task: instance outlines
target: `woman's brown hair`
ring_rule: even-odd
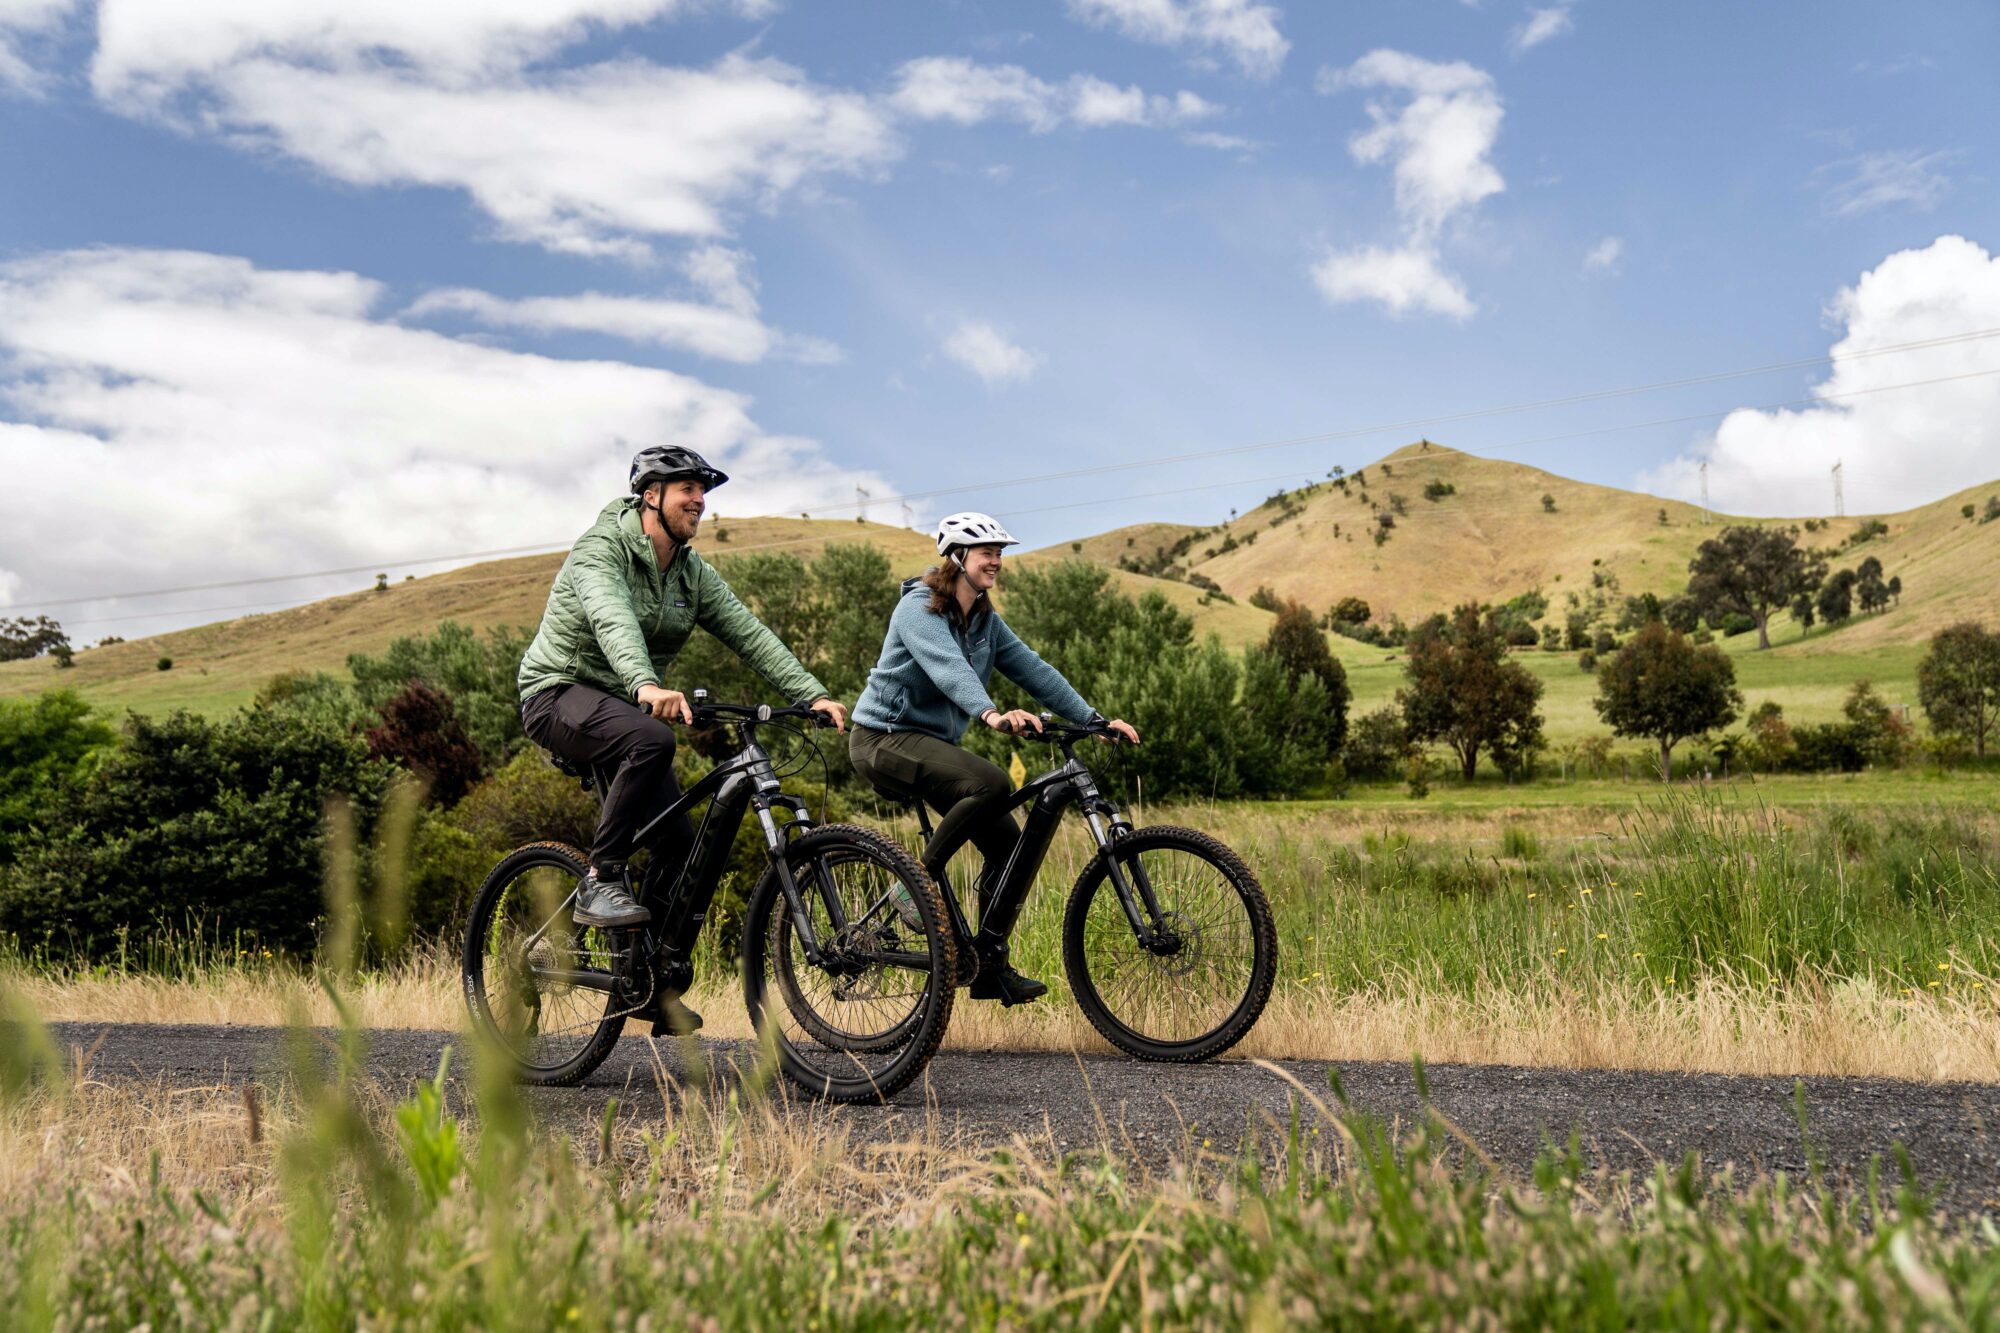
[[[934,614],[945,614],[955,618],[958,613],[956,587],[962,572],[957,563],[948,557],[938,565],[928,570],[921,581],[931,594],[927,610]],[[972,615],[977,616],[988,606],[983,592],[974,603]]]

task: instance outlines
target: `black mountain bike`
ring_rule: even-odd
[[[695,726],[721,726],[737,749],[643,828],[637,844],[655,849],[634,892],[653,914],[644,927],[613,929],[580,926],[571,918],[575,893],[589,867],[584,853],[560,843],[537,841],[512,851],[488,874],[473,908],[464,945],[462,982],[473,1022],[512,1056],[523,1082],[573,1086],[603,1062],[629,1019],[651,1020],[663,1030],[666,999],[684,993],[694,978],[693,951],[745,814],[753,809],[765,835],[766,869],[750,896],[743,924],[742,971],[746,1002],[754,1028],[774,1043],[783,1073],[814,1095],[838,1101],[884,1100],[918,1077],[942,1041],[954,1000],[957,944],[935,883],[908,851],[873,831],[847,824],[815,826],[802,799],[782,793],[772,758],[756,739],[760,726],[795,732],[817,753],[806,728],[825,721],[807,709],[711,704],[699,689],[692,696]],[[677,857],[656,846],[664,824],[707,800],[692,847]],[[602,796],[612,775],[558,764]]]
[[[939,886],[964,971],[958,981],[969,985],[979,959],[1007,941],[1068,805],[1081,807],[1099,851],[1071,889],[1061,929],[1065,972],[1077,1002],[1098,1032],[1115,1047],[1143,1060],[1195,1063],[1235,1046],[1260,1017],[1274,984],[1278,960],[1275,926],[1266,895],[1250,869],[1224,844],[1198,830],[1164,825],[1135,829],[1100,791],[1090,770],[1075,754],[1077,742],[1092,738],[1122,739],[1102,724],[1070,727],[1043,713],[1043,731],[1014,734],[1058,746],[1065,760],[1060,766],[1021,785],[1004,808],[1029,807],[1023,829],[976,928],[969,926],[945,867],[971,836],[969,825],[946,844],[935,844],[929,816],[921,801],[914,803],[926,846],[922,860]]]

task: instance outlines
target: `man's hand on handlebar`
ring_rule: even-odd
[[[693,715],[687,699],[682,692],[648,684],[640,686],[636,694],[637,704],[655,717],[671,723],[676,721],[692,725]]]
[[[1121,719],[1111,719],[1104,723],[1107,730],[1123,738],[1127,743],[1135,745],[1140,743],[1139,735],[1134,727],[1129,723]],[[1103,739],[1110,740],[1111,736],[1107,736]]]
[[[837,733],[844,733],[846,714],[844,706],[836,700],[824,697],[815,701],[809,706],[812,712],[820,714],[829,719]]]
[[[1015,709],[1004,713],[996,709],[989,709],[982,719],[989,727],[1005,733],[1018,734],[1040,733],[1043,729],[1039,716],[1024,709]]]

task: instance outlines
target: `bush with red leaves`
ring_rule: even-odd
[[[380,709],[381,723],[364,734],[372,757],[397,761],[427,782],[432,800],[440,806],[453,806],[483,774],[482,758],[459,719],[450,696],[418,681],[412,681],[407,688]]]

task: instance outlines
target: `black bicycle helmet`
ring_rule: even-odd
[[[639,495],[651,483],[687,478],[699,480],[709,491],[727,482],[727,475],[709,465],[700,455],[689,449],[677,446],[649,446],[639,451],[633,458],[630,474],[630,490]]]

